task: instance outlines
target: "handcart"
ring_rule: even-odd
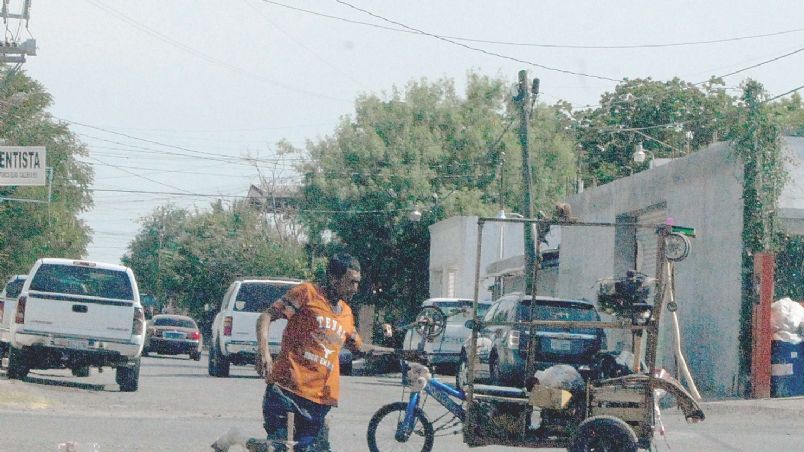
[[[566,448],[571,451],[635,451],[639,448],[650,449],[653,441],[658,409],[656,392],[662,390],[674,396],[686,419],[691,423],[705,419],[699,404],[680,383],[671,377],[660,376],[657,366],[657,351],[660,322],[672,284],[668,281],[674,262],[688,253],[691,228],[678,228],[665,224],[636,224],[518,219],[480,218],[478,222],[473,319],[466,323],[472,330],[468,361],[468,384],[465,389],[466,414],[463,427],[464,441],[468,446],[501,445],[535,448]],[[535,230],[536,255],[539,256],[540,235],[553,226],[565,228],[616,228],[626,226],[639,230],[652,229],[656,234],[656,272],[651,300],[641,278],[636,277],[633,273],[618,279],[607,290],[601,289],[601,297],[617,308],[617,316],[611,321],[541,320],[532,315],[529,321],[506,323],[484,322],[477,316],[480,283],[481,247],[485,225],[490,222],[505,223],[520,223]],[[543,385],[534,378],[529,378],[518,391],[489,390],[488,386],[475,384],[475,367],[478,362],[478,333],[488,326],[516,324],[528,328],[532,339],[539,328],[567,329],[590,328],[627,331],[631,333],[630,350],[633,356],[629,373],[609,378],[587,378],[580,389],[572,391]],[[534,376],[537,340],[531,340],[528,346],[526,375]],[[534,265],[534,280],[538,278],[539,265]]]

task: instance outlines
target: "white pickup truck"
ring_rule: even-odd
[[[22,288],[11,325],[11,345],[9,353],[8,377],[15,379],[23,379],[31,369],[47,369],[70,368],[76,376],[88,376],[89,367],[112,367],[116,369],[116,380],[122,392],[136,391],[138,387],[140,359],[145,333],[145,318],[133,272],[125,266],[80,260],[44,258],[34,264]]]
[[[10,340],[10,326],[16,310],[16,303],[25,281],[28,275],[13,275],[7,282],[0,295],[0,357],[5,357],[8,351]]]
[[[260,314],[274,302],[281,297],[291,288],[301,282],[284,278],[249,278],[237,280],[230,285],[223,298],[220,311],[216,316],[213,323],[208,368],[208,375],[218,377],[229,377],[231,364],[240,365],[251,365],[255,363],[257,351],[256,330],[256,321]],[[271,322],[269,333],[269,344],[272,355],[279,354],[282,336],[287,322],[284,318]]]

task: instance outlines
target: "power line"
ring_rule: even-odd
[[[471,46],[443,36],[421,30],[384,17],[367,10],[360,8],[342,0],[334,0],[338,3],[376,18],[405,28],[414,31],[419,34],[432,37],[445,42],[487,55],[537,67],[545,70],[574,75],[591,78],[615,82],[619,82],[623,80],[604,76],[579,72],[548,66],[538,63],[508,56],[476,47]]]
[[[148,26],[143,24],[108,6],[92,0],[85,0],[96,7],[108,13],[151,36],[163,41],[178,49],[204,60],[212,64],[249,77],[258,80],[270,83],[289,90],[321,98],[343,102],[351,102],[351,100],[334,97],[326,94],[310,91],[287,84],[274,79],[268,78],[260,74],[255,74],[248,72],[243,69],[208,55],[192,47],[182,43]]]
[[[788,94],[790,94],[804,88],[804,85],[802,85],[797,87],[778,95],[764,101],[765,102],[770,102],[784,96]]]
[[[256,11],[267,22],[273,27],[284,35],[295,44],[303,49],[336,72],[337,72],[344,76],[360,88],[365,88],[364,84],[355,77],[349,73],[340,69],[340,68],[331,63],[316,52],[296,39],[290,34],[270,20],[261,10],[250,3],[245,3],[250,7]]]
[[[177,196],[206,197],[211,198],[220,198],[225,197],[243,199],[248,199],[248,196],[240,195],[226,195],[210,194],[194,193],[172,192],[147,191],[141,190],[106,189],[89,189],[89,191],[98,192],[132,193],[143,194],[151,194]],[[375,214],[401,212],[408,211],[408,208],[400,208],[398,209],[359,210],[331,210],[309,209],[294,209],[298,212],[317,213],[329,213],[336,214],[340,213],[353,214]]]
[[[804,46],[791,52],[781,55],[772,58],[725,74],[721,75],[715,78],[724,78],[758,67],[780,60],[804,51]],[[706,83],[710,80],[707,80],[694,84],[697,85]]]
[[[804,28],[793,29],[761,34],[749,35],[709,40],[689,41],[665,43],[607,45],[583,45],[544,43],[520,42],[493,40],[481,39],[447,35],[440,36],[459,41],[510,46],[548,48],[573,49],[625,49],[658,48],[704,45],[763,38],[801,32]],[[270,4],[316,16],[353,24],[391,31],[418,35],[417,31],[385,26],[373,23],[360,21],[301,8],[269,0],[261,0],[265,3]]]

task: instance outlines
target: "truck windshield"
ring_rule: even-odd
[[[133,300],[133,290],[128,274],[123,271],[80,266],[53,264],[42,264],[34,275],[29,290],[75,295],[84,295],[125,300]]]
[[[296,283],[264,283],[244,283],[240,286],[234,306],[234,311],[245,312],[261,312],[266,309],[279,298],[283,296]]]
[[[537,301],[535,308],[535,316],[537,320],[574,321],[596,321],[600,320],[598,313],[593,306],[578,303],[555,301]],[[531,309],[529,300],[524,300],[518,307],[517,317],[521,320],[530,320],[530,311]],[[578,334],[597,334],[598,330],[593,328],[574,328],[569,331]],[[563,328],[537,327],[539,331],[554,332],[567,331]]]
[[[24,284],[25,280],[24,278],[19,278],[9,282],[6,286],[4,292],[6,297],[11,298],[15,298],[19,295]]]
[[[153,322],[154,326],[170,326],[184,328],[198,328],[193,320],[189,319],[170,317],[156,317]]]

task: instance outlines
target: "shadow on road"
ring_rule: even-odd
[[[22,379],[21,381],[51,386],[58,386],[97,391],[103,391],[106,389],[106,385],[102,384],[97,384],[83,383],[72,381],[68,381],[57,379],[43,378],[41,377],[63,378],[61,375],[48,374],[44,374],[41,376],[33,376],[29,375]]]
[[[178,360],[192,362],[196,362],[185,355],[162,355],[151,353],[147,357],[143,355],[143,358],[150,358],[168,360]]]

